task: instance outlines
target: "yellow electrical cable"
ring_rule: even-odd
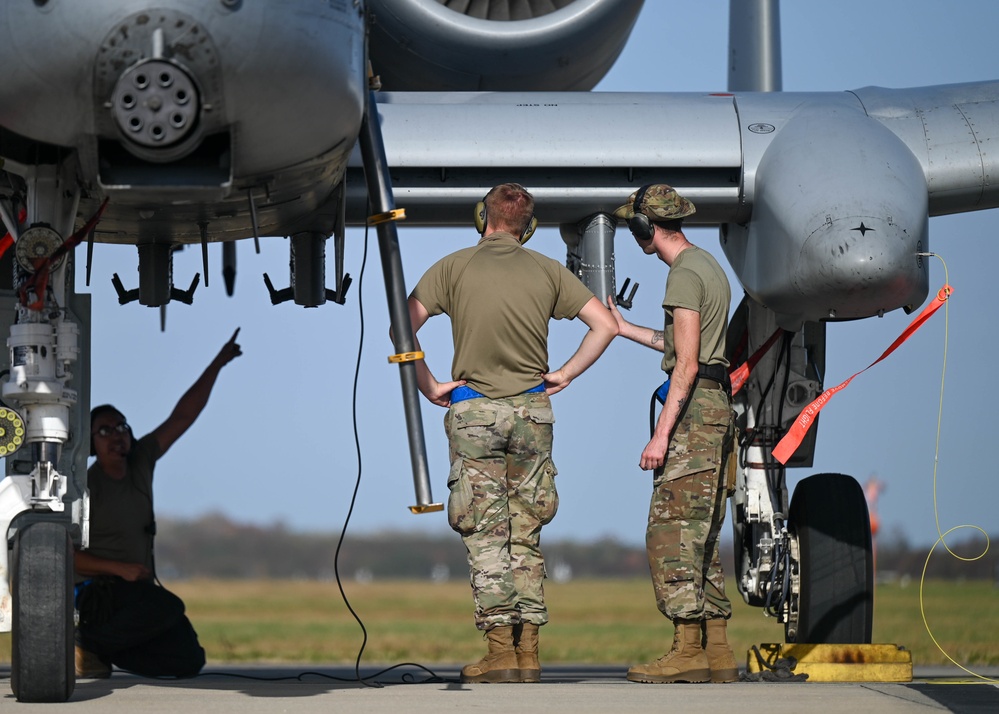
[[[944,341],[939,404],[933,468],[933,505],[938,539],[930,549],[925,560],[919,586],[920,611],[924,626],[929,637],[946,659],[962,670],[975,677],[990,683],[999,683],[999,680],[983,676],[963,666],[951,657],[936,639],[928,623],[925,611],[923,594],[927,568],[936,546],[942,543],[950,555],[965,562],[972,562],[985,556],[990,546],[989,535],[979,526],[966,524],[953,527],[945,532],[941,532],[937,488],[940,442],[942,427],[942,418],[949,332],[949,299],[944,306]],[[971,528],[979,531],[985,538],[985,547],[982,553],[973,557],[963,557],[951,550],[945,539],[950,533],[965,528]],[[945,275],[944,284],[950,285],[947,264],[942,257],[935,253],[921,253],[918,255],[938,258],[942,263]]]

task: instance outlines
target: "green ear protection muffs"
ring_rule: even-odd
[[[477,203],[475,207],[474,218],[476,230],[481,236],[484,232],[487,224],[487,210],[484,200]],[[536,217],[532,215],[530,220],[526,228],[519,238],[520,244],[525,244],[534,233],[537,228],[538,224]]]
[[[650,220],[647,216],[639,211],[641,204],[645,197],[646,192],[650,188],[651,183],[641,187],[637,193],[633,206],[634,215],[628,220],[628,226],[630,231],[637,240],[643,241],[647,241],[652,239],[654,235],[654,230]]]

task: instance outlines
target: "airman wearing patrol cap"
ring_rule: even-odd
[[[662,368],[667,374],[667,382],[655,392],[663,405],[652,435],[641,456],[640,468],[655,472],[646,536],[647,552],[658,607],[676,628],[670,650],[655,662],[630,667],[627,676],[630,681],[656,683],[687,682],[734,682],[738,677],[737,665],[726,635],[726,620],[732,615],[718,553],[719,532],[724,521],[727,493],[722,466],[732,442],[732,422],[725,343],[731,294],[726,274],[712,255],[689,241],[681,230],[683,219],[695,213],[695,205],[667,184],[647,184],[636,191],[613,214],[625,220],[643,252],[658,257],[669,266],[664,301],[664,329],[657,330],[627,322],[609,298],[621,335],[663,353]]]
[[[631,194],[627,203],[615,210],[614,215],[619,218],[629,220],[637,213],[641,213],[653,220],[669,220],[685,218],[695,213],[696,209],[693,203],[676,192],[674,188],[666,184],[654,184],[643,187]]]
[[[668,222],[679,221],[695,213],[696,209],[693,203],[676,192],[674,188],[666,184],[650,184],[642,187],[631,195],[628,202],[615,210],[613,215],[626,220],[630,231],[638,241],[650,241],[654,236],[653,222]],[[676,223],[670,228],[679,228],[680,223]]]

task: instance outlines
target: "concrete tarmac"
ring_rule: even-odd
[[[431,671],[413,665],[382,672],[367,666],[360,671],[367,684],[358,683],[353,667],[312,668],[287,666],[208,667],[199,677],[188,680],[152,680],[117,671],[107,680],[79,680],[69,703],[50,705],[18,703],[11,692],[9,666],[0,665],[0,707],[5,713],[63,706],[74,714],[99,713],[171,712],[227,714],[340,712],[406,714],[442,714],[446,712],[540,712],[544,714],[662,713],[671,709],[684,714],[773,714],[780,712],[883,714],[950,712],[957,714],[994,714],[999,711],[999,669],[977,672],[993,681],[975,678],[956,668],[916,670],[912,683],[823,683],[811,682],[651,685],[626,682],[624,666],[545,666],[540,684],[469,685],[458,682],[459,666],[438,666]]]

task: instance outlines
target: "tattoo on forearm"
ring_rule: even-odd
[[[664,331],[658,330],[653,330],[651,339],[649,344],[655,345],[664,341]]]

